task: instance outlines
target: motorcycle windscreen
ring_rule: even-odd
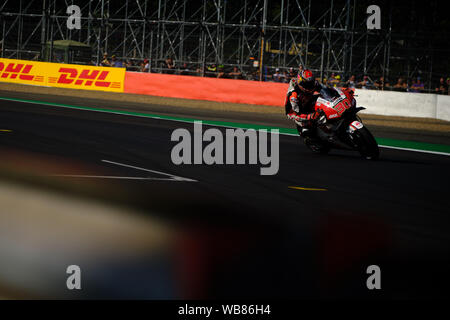
[[[326,88],[322,88],[320,92],[320,96],[324,99],[331,102],[332,101],[340,97],[339,93],[334,89],[333,88],[325,87]]]

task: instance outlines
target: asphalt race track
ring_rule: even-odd
[[[450,244],[449,192],[450,160],[448,156],[382,148],[379,162],[365,161],[353,152],[333,151],[327,156],[314,155],[294,136],[280,135],[280,165],[278,175],[259,176],[260,165],[174,165],[170,157],[172,148],[176,143],[170,140],[173,130],[184,127],[193,132],[193,125],[188,123],[61,108],[10,101],[0,101],[0,128],[11,132],[0,132],[0,155],[16,150],[30,156],[55,158],[60,162],[80,163],[86,170],[65,171],[48,169],[35,174],[101,176],[146,177],[152,179],[113,179],[89,177],[59,177],[68,181],[91,179],[120,189],[146,208],[159,209],[165,219],[209,230],[225,242],[216,253],[214,274],[210,278],[208,295],[214,297],[326,297],[334,298],[355,297],[396,298],[449,296]],[[382,272],[382,290],[375,292],[366,289],[366,267],[372,264],[380,265]],[[173,176],[188,178],[182,181],[176,180]],[[251,243],[253,251],[244,251]],[[306,190],[301,188],[326,189],[322,190]]]

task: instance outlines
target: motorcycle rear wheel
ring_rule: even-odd
[[[358,151],[360,152],[361,156],[369,160],[377,160],[379,157],[379,148],[377,143],[374,137],[366,127],[364,127],[354,132],[354,140],[358,146]]]

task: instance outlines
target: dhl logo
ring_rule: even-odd
[[[30,72],[33,67],[31,64],[9,63],[5,66],[4,62],[0,62],[0,74],[1,74],[0,78],[19,79],[27,81],[32,81],[43,82],[45,77],[41,76],[31,75]]]
[[[91,70],[87,69],[82,69],[80,74],[78,76],[78,70],[74,68],[61,67],[58,71],[61,75],[58,77],[49,77],[48,81],[51,83],[80,85],[89,86],[103,87],[120,88],[120,82],[116,82],[104,81],[107,77],[110,71]]]
[[[77,89],[92,90],[96,90],[116,92],[123,92],[125,73],[125,68],[113,68],[52,63],[47,62],[29,61],[0,58],[0,82],[9,82],[23,84],[45,85],[46,86]]]

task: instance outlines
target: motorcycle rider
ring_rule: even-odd
[[[312,131],[311,129],[315,119],[320,115],[314,110],[315,103],[319,95],[314,92],[318,92],[322,89],[322,85],[319,82],[315,80],[313,73],[308,69],[304,69],[299,72],[296,78],[291,79],[286,97],[285,106],[285,111],[288,118],[295,121],[301,127],[301,131],[300,135],[304,137],[310,136]]]

